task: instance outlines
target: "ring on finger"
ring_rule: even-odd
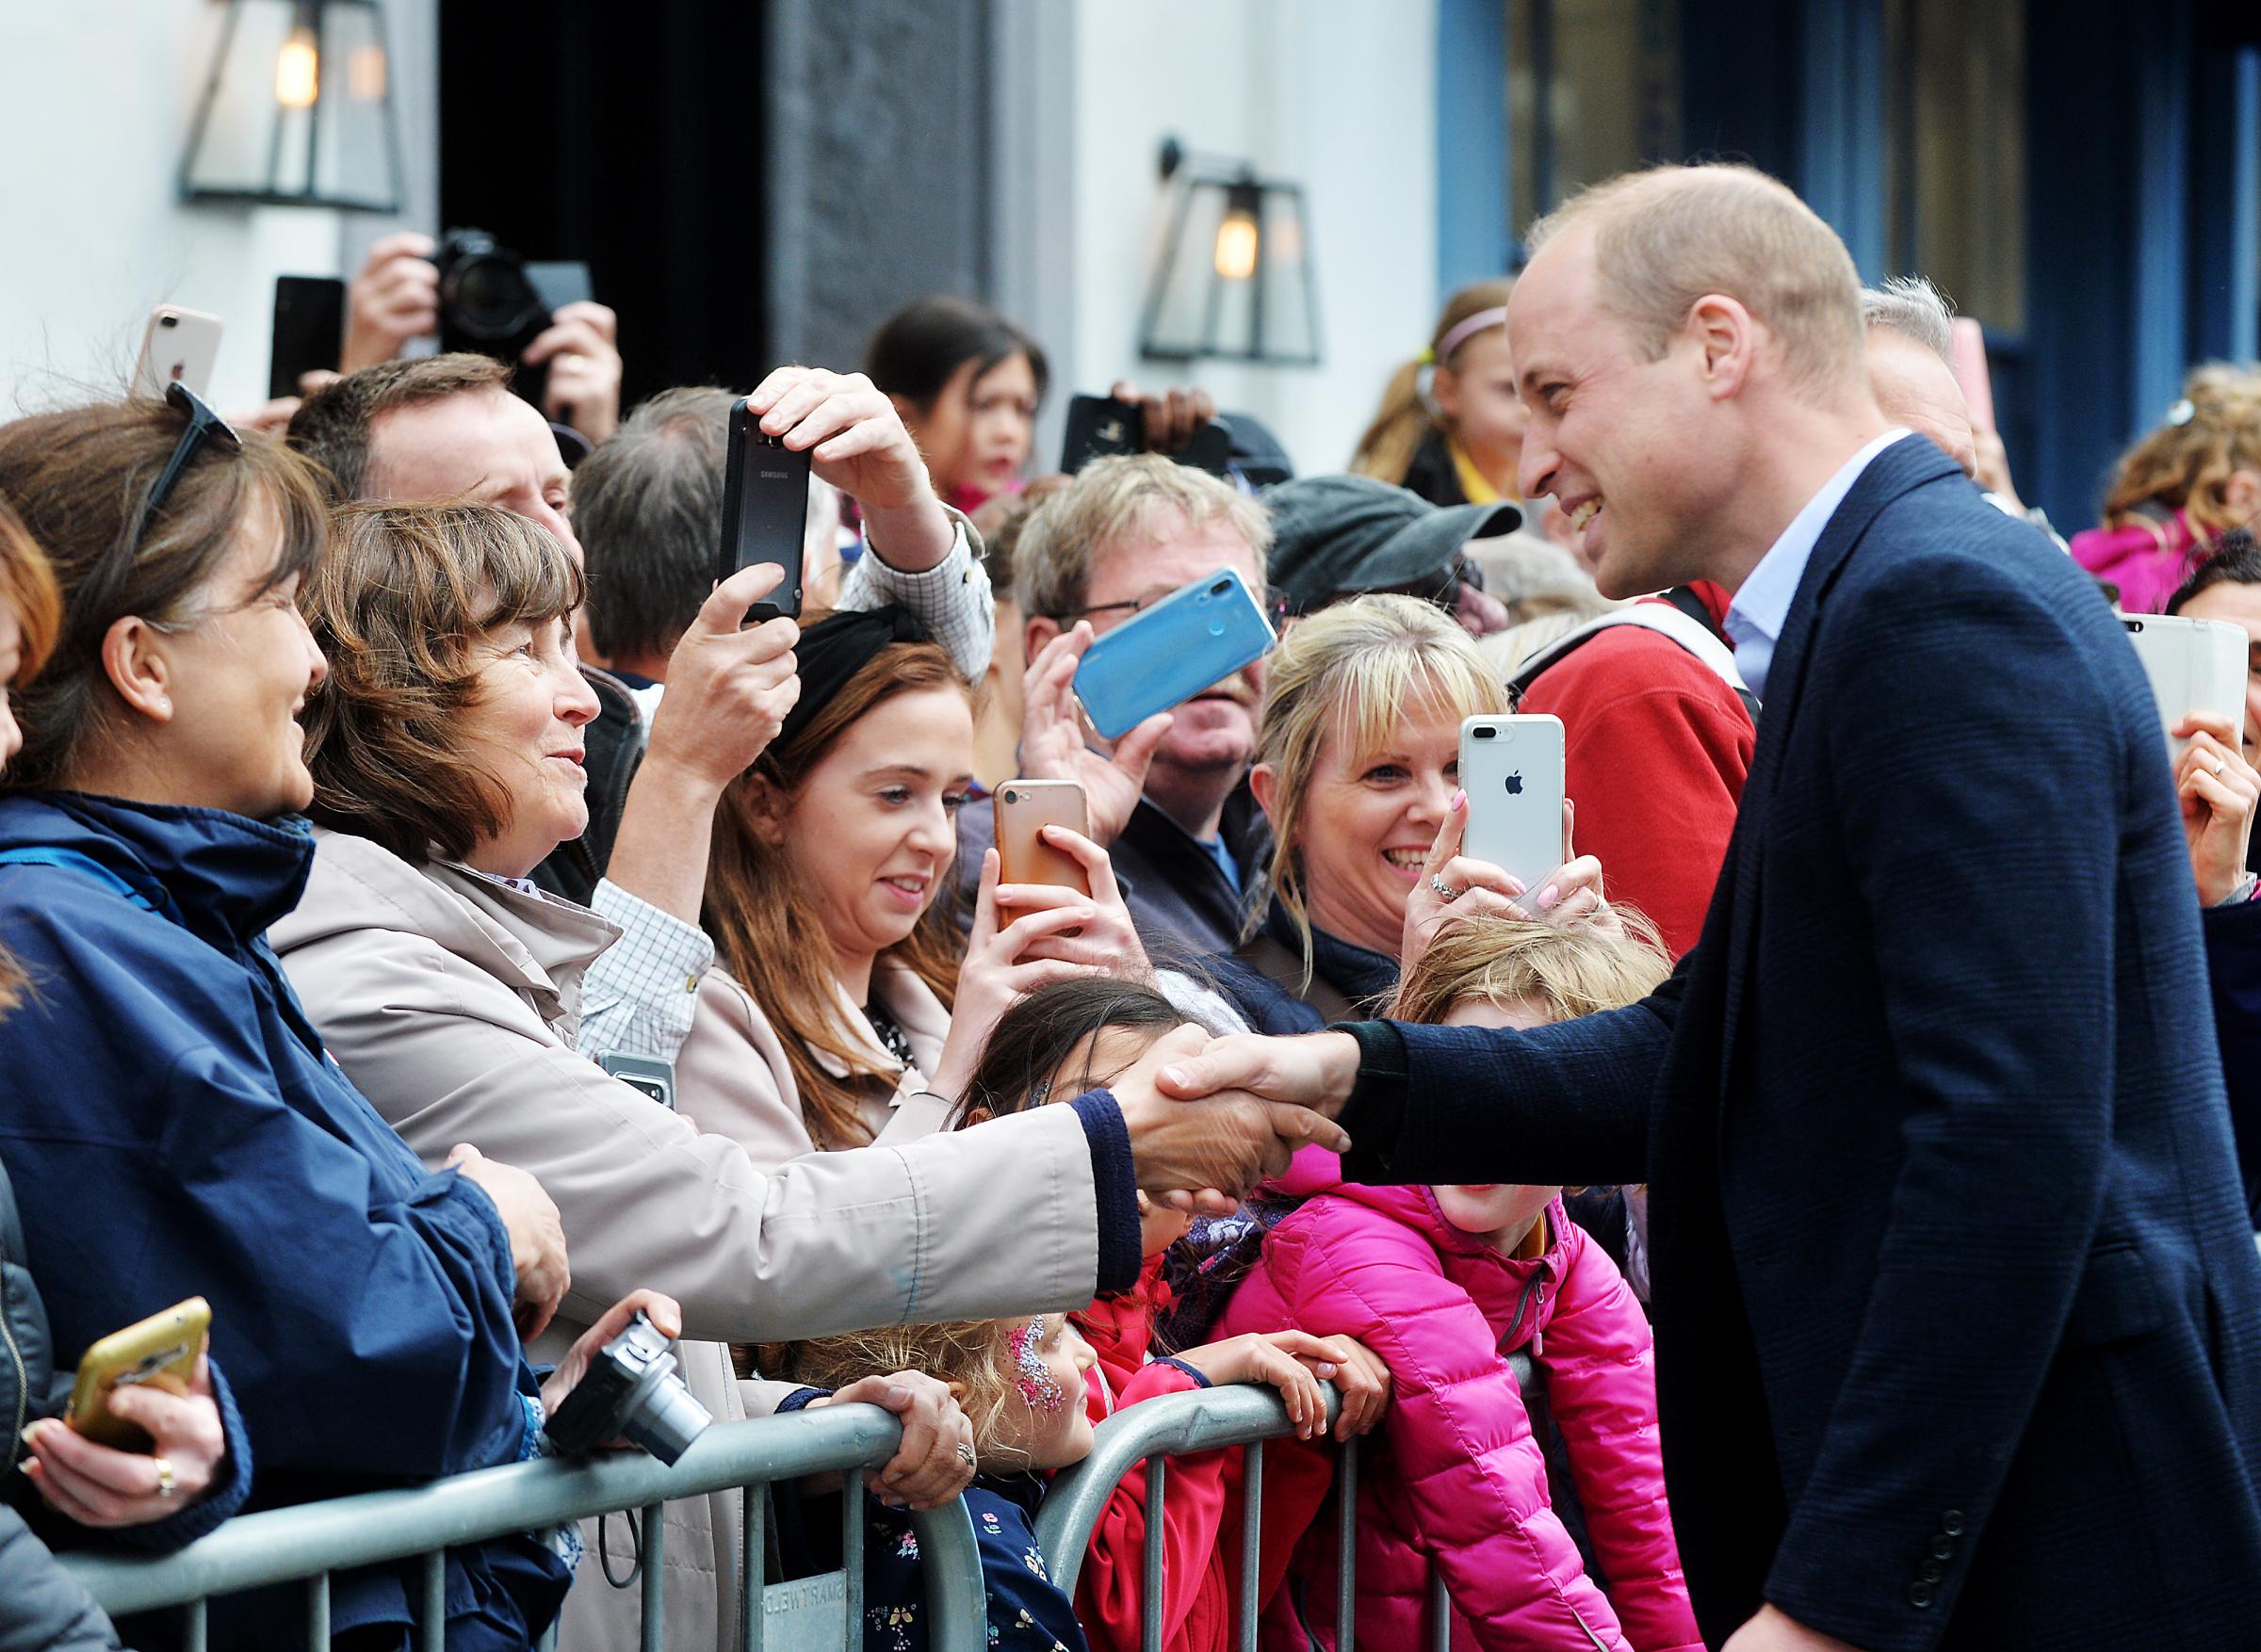
[[[1458,899],[1467,892],[1466,888],[1456,888],[1445,883],[1440,874],[1432,874],[1429,881],[1433,890],[1443,902],[1449,904]]]
[[[155,1455],[152,1459],[157,1477],[155,1495],[161,1499],[169,1499],[174,1497],[177,1490],[174,1472],[168,1459],[161,1455]]]
[[[2212,763],[2212,773],[2219,779],[2226,770],[2226,762],[2220,756],[2215,756],[2210,759]]]
[[[970,1444],[959,1443],[955,1449],[955,1453],[960,1462],[969,1470],[976,1468],[978,1465],[976,1453]]]

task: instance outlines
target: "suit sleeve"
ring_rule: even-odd
[[[2064,1329],[2099,1215],[2111,1134],[2114,1062],[2112,923],[2127,799],[2153,783],[2166,810],[2165,768],[2154,779],[2118,739],[2126,710],[2057,615],[1982,564],[1958,560],[1937,578],[1902,577],[1827,617],[1844,643],[1816,636],[1800,717],[1826,719],[1831,806],[1869,932],[1839,941],[1868,947],[1877,961],[1902,1112],[1901,1153],[1864,1310],[1814,1464],[1791,1509],[1765,1595],[1793,1617],[1868,1649],[1935,1645],[1968,1567],[1957,1563],[1919,1611],[1909,1594],[1917,1563],[1950,1510],[1963,1518],[1962,1557],[1976,1547]]]
[[[1163,1509],[1163,1601],[1150,1604],[1143,1600],[1147,1482],[1143,1465],[1120,1481],[1095,1523],[1077,1587],[1077,1612],[1096,1647],[1129,1652],[1141,1644],[1142,1612],[1155,1606],[1161,1612],[1163,1644],[1174,1644],[1206,1581],[1221,1529],[1226,1502],[1226,1467],[1232,1451],[1220,1450],[1168,1458]],[[1147,1398],[1198,1389],[1207,1385],[1181,1368],[1165,1361],[1144,1366],[1117,1396],[1116,1414]]]
[[[1622,1276],[1599,1243],[1573,1230],[1556,1307],[1546,1325],[1541,1356],[1550,1412],[1569,1445],[1569,1461],[1581,1509],[1627,1639],[1641,1652],[1694,1652],[1702,1645],[1679,1559],[1665,1491],[1658,1433],[1652,1342],[1649,1325]]]
[[[1352,1336],[1384,1360],[1392,1374],[1393,1393],[1384,1424],[1396,1478],[1414,1526],[1411,1537],[1443,1575],[1456,1612],[1471,1627],[1480,1646],[1504,1652],[1537,1644],[1627,1645],[1613,1606],[1585,1570],[1574,1543],[1549,1503],[1543,1452],[1531,1429],[1515,1375],[1480,1308],[1439,1271],[1433,1251],[1412,1235],[1400,1243],[1359,1242],[1355,1257],[1319,1233],[1305,1231],[1274,1274],[1289,1300],[1293,1323],[1316,1336]]]

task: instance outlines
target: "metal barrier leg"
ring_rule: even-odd
[[[446,1632],[445,1550],[434,1550],[422,1557],[421,1603],[419,1613],[419,1652],[444,1652]]]
[[[865,1475],[859,1467],[842,1472],[843,1515],[842,1547],[844,1575],[845,1633],[844,1646],[852,1650],[863,1645],[864,1595],[864,1542],[865,1523],[861,1514]]]
[[[331,1637],[331,1596],[329,1573],[323,1572],[309,1579],[307,1600],[307,1637],[308,1652],[328,1652]]]
[[[1261,1564],[1261,1506],[1265,1444],[1260,1440],[1244,1447],[1244,1496],[1239,1615],[1239,1652],[1256,1652]]]
[[[641,1652],[662,1652],[665,1640],[664,1616],[664,1504],[653,1503],[642,1510],[642,1608]]]
[[[207,1599],[199,1598],[188,1603],[187,1608],[183,1644],[186,1652],[207,1652]]]
[[[1163,1640],[1164,1572],[1164,1502],[1166,1492],[1166,1459],[1159,1454],[1147,1460],[1147,1487],[1144,1556],[1144,1583],[1141,1605],[1142,1652],[1162,1652]]]
[[[743,1488],[741,1512],[740,1577],[741,1644],[744,1652],[763,1652],[765,1599],[767,1487],[760,1482]],[[855,1652],[853,1643],[847,1652]]]
[[[1440,1569],[1432,1561],[1428,1574],[1427,1601],[1430,1652],[1451,1652],[1452,1637],[1451,1606],[1445,1579]]]
[[[1358,1490],[1358,1461],[1355,1440],[1342,1443],[1338,1477],[1339,1523],[1338,1552],[1337,1652],[1356,1652],[1356,1512]]]

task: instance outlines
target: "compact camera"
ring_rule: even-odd
[[[625,1438],[671,1466],[713,1420],[710,1412],[692,1396],[676,1372],[677,1363],[665,1338],[641,1311],[620,1336],[602,1348],[582,1378],[545,1423],[545,1433],[561,1453],[583,1454],[610,1438]]]

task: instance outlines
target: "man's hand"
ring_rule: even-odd
[[[653,1289],[640,1288],[613,1304],[575,1343],[542,1385],[541,1395],[545,1414],[554,1417],[585,1374],[590,1364],[604,1346],[623,1334],[639,1312],[644,1313],[654,1328],[672,1342],[681,1336],[681,1309],[675,1300]]]
[[[1313,1110],[1331,1119],[1347,1101],[1356,1083],[1359,1061],[1358,1043],[1345,1032],[1326,1032],[1295,1037],[1236,1035],[1212,1040],[1197,1050],[1167,1039],[1154,1045],[1154,1052],[1168,1050],[1168,1059],[1158,1062],[1153,1083],[1162,1094],[1182,1100],[1237,1094]]]
[[[1189,1025],[1171,1031],[1107,1086],[1122,1110],[1142,1190],[1170,1196],[1173,1206],[1227,1213],[1258,1183],[1283,1172],[1294,1151],[1312,1142],[1339,1154],[1350,1146],[1347,1135],[1318,1112],[1222,1085],[1180,1092],[1185,1100],[1172,1100],[1157,1084],[1161,1073],[1194,1063],[1209,1040],[1200,1028]]]
[[[550,325],[529,344],[520,358],[529,366],[549,365],[543,404],[546,418],[571,426],[594,445],[607,440],[618,427],[623,364],[617,346],[617,316],[610,307],[582,300],[561,306],[552,314]]]
[[[862,374],[840,375],[822,369],[789,366],[774,369],[746,400],[765,434],[779,438],[791,451],[810,453],[814,473],[855,499],[863,510],[870,543],[892,568],[919,573],[941,564],[955,543],[955,531],[934,491],[924,461],[892,402]]]
[[[1112,754],[1092,749],[1072,687],[1077,666],[1096,637],[1089,622],[1081,622],[1047,643],[1028,667],[1023,679],[1023,726],[1019,753],[1021,778],[1075,781],[1084,789],[1092,840],[1104,850],[1124,831],[1143,792],[1156,750],[1173,724],[1173,714],[1164,711],[1146,720],[1114,743]]]
[[[813,1410],[834,1404],[874,1403],[897,1415],[903,1429],[897,1452],[883,1468],[870,1488],[884,1504],[919,1510],[932,1509],[958,1495],[974,1477],[973,1431],[951,1386],[927,1374],[909,1370],[860,1379],[825,1397],[811,1401],[805,1409]]]
[[[1851,1644],[1807,1628],[1771,1605],[1765,1605],[1728,1639],[1721,1652],[1860,1652]]]
[[[2176,792],[2201,906],[2212,907],[2224,901],[2243,880],[2257,802],[2261,802],[2261,777],[2244,758],[2230,719],[2194,712],[2173,729],[2175,737],[2189,741],[2175,769]]]
[[[1181,453],[1199,430],[1217,417],[1217,406],[1210,392],[1195,387],[1174,387],[1148,397],[1129,381],[1117,381],[1109,392],[1111,398],[1136,406],[1142,410],[1142,442],[1146,451],[1161,454]]]
[[[438,329],[439,270],[431,258],[437,246],[429,236],[405,232],[381,238],[370,247],[361,269],[349,283],[347,325],[338,369],[345,375],[396,358],[410,340],[434,333]]]
[[[571,1281],[560,1212],[534,1176],[521,1169],[486,1158],[470,1143],[461,1143],[452,1148],[444,1164],[478,1184],[496,1206],[508,1235],[517,1284],[514,1319],[523,1340],[536,1337],[551,1320]]]

